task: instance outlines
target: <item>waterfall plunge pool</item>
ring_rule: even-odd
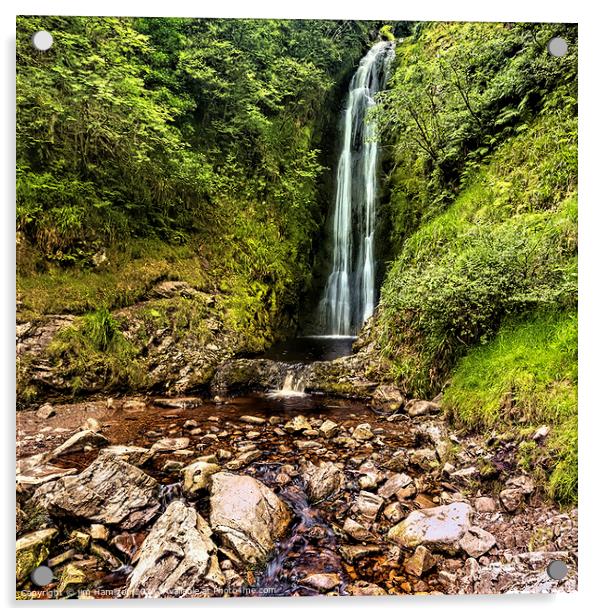
[[[352,346],[357,336],[321,335],[317,336],[305,336],[284,340],[275,344],[263,354],[263,358],[277,361],[293,363],[310,363],[316,361],[326,361],[353,354]]]

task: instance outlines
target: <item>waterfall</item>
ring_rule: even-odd
[[[305,385],[302,366],[292,366],[285,374],[282,384],[278,390],[273,390],[268,393],[268,397],[272,397],[276,398],[283,397],[301,397],[305,396]],[[300,369],[296,373],[295,368]]]
[[[320,315],[326,334],[348,336],[356,334],[364,322],[373,312],[376,301],[375,253],[374,248],[377,199],[378,153],[379,148],[377,128],[373,119],[367,118],[368,111],[375,106],[374,95],[384,87],[389,66],[394,54],[394,45],[390,42],[377,42],[362,60],[350,84],[341,129],[341,151],[337,166],[336,187],[332,233],[333,243],[330,274],[320,304]]]

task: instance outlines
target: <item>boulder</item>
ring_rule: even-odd
[[[92,430],[85,429],[72,435],[67,441],[53,450],[48,459],[50,461],[62,455],[82,451],[88,447],[99,448],[108,445],[109,443],[108,439],[99,433]]]
[[[179,501],[173,501],[153,526],[140,549],[135,567],[129,579],[126,593],[128,597],[146,597],[151,598],[168,597],[177,598],[189,596],[214,595],[216,590],[225,584],[225,578],[220,568],[217,557],[217,547],[211,538],[212,532],[206,521],[192,508]]]
[[[31,488],[38,487],[48,482],[57,480],[64,476],[76,474],[77,468],[62,468],[45,462],[46,456],[43,454],[38,454],[27,458],[17,461],[16,478],[16,486],[17,492],[21,493]]]
[[[470,526],[473,510],[467,503],[455,502],[448,505],[412,511],[407,518],[389,530],[388,539],[404,548],[413,548],[419,545],[451,552],[457,551],[460,541]]]
[[[213,529],[236,553],[241,560],[250,565],[258,565],[264,563],[272,554],[276,546],[276,542],[283,537],[292,520],[292,515],[285,503],[278,498],[274,492],[252,477],[223,472],[213,474],[210,501],[210,522]]]
[[[160,508],[160,503],[158,498],[159,486],[155,480],[137,468],[112,455],[101,452],[98,458],[80,474],[66,477],[39,487],[33,495],[34,501],[49,510],[51,514],[62,517],[66,516],[83,518],[93,522],[111,525],[117,525],[126,530],[142,526],[151,520]]]
[[[375,408],[386,412],[393,413],[399,410],[405,404],[405,399],[400,390],[396,387],[392,385],[380,385],[375,390],[372,396],[372,406]]]
[[[17,582],[21,582],[37,567],[48,557],[49,551],[49,545],[52,539],[59,531],[55,528],[46,528],[25,535],[17,540],[16,545],[16,576]]]
[[[314,503],[322,500],[337,492],[343,488],[345,479],[342,471],[334,463],[322,461],[319,465],[314,465],[311,461],[304,464],[301,470],[303,480],[304,480],[309,501]]]
[[[184,491],[190,494],[209,488],[212,475],[220,471],[220,466],[214,463],[206,462],[202,461],[196,461],[182,469],[183,481],[183,487]]]
[[[441,407],[437,404],[430,401],[424,400],[412,399],[405,404],[405,412],[411,417],[422,416],[432,414],[436,414],[441,411]]]
[[[474,558],[478,558],[489,551],[496,543],[496,539],[492,534],[477,526],[471,526],[467,531],[460,541],[459,545],[468,555]]]

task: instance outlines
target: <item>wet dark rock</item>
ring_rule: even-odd
[[[63,517],[77,517],[104,524],[115,525],[127,530],[144,525],[154,517],[160,507],[157,482],[137,468],[109,454],[101,453],[98,458],[80,474],[66,477],[46,484],[37,489],[33,496],[34,502],[48,509],[52,515]]]
[[[322,500],[340,491],[343,487],[345,478],[343,473],[337,465],[331,462],[322,461],[317,466],[310,461],[303,465],[301,471],[302,478],[304,480],[309,501],[314,503]]]
[[[203,403],[203,399],[196,397],[179,397],[177,398],[157,398],[153,401],[154,405],[162,408],[177,409],[190,409],[200,407]]]
[[[286,504],[277,497],[275,493],[260,482],[249,476],[221,472],[213,475],[210,502],[210,518],[211,526],[227,545],[231,547],[244,562],[253,565],[263,564],[274,551],[277,541],[283,537],[292,520],[292,515]]]
[[[127,597],[150,597],[148,598],[212,595],[225,583],[225,578],[219,566],[217,555],[217,548],[211,538],[212,532],[205,520],[192,508],[179,501],[174,501],[168,507],[165,512],[154,525],[141,547],[135,568],[130,577],[127,588]]]

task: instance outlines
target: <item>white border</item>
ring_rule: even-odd
[[[83,3],[73,0],[23,0],[2,8],[2,64],[1,98],[3,129],[0,150],[4,196],[1,210],[4,218],[2,226],[3,325],[0,329],[3,364],[0,412],[5,423],[4,469],[2,474],[4,506],[0,509],[5,528],[2,533],[2,596],[6,605],[38,613],[40,609],[110,609],[115,613],[142,607],[149,609],[201,610],[205,613],[241,611],[256,613],[275,610],[303,614],[310,610],[346,611],[350,614],[363,614],[368,609],[388,614],[419,611],[426,614],[502,614],[540,611],[547,615],[583,612],[600,602],[595,592],[602,583],[601,511],[596,502],[601,492],[602,461],[600,455],[601,422],[600,383],[602,339],[600,324],[602,312],[599,308],[602,237],[600,186],[602,180],[600,150],[602,143],[600,120],[602,101],[600,94],[602,19],[595,0],[505,0],[495,4],[487,1],[437,0],[410,3],[399,0],[379,0],[375,2],[308,0],[302,2],[221,0],[213,2],[171,0],[165,4],[123,0],[105,0],[101,3]],[[16,14],[141,15],[219,17],[328,18],[364,19],[579,22],[580,138],[580,531],[579,593],[574,595],[543,596],[338,598],[145,601],[38,602],[35,606],[14,603],[14,516],[13,509],[14,437],[14,103],[14,19]]]

